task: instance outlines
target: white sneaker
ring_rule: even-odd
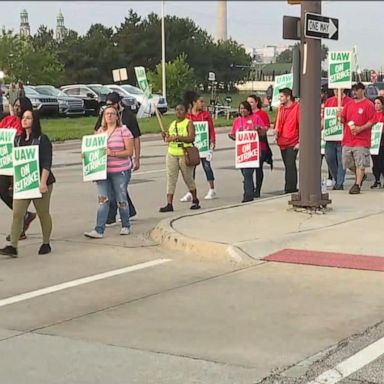
[[[103,238],[103,234],[98,233],[96,230],[93,230],[89,232],[85,232],[84,235],[86,237],[94,239],[99,239]]]
[[[179,200],[181,201],[179,202],[192,202],[192,200],[193,198],[191,193],[189,192]]]
[[[327,179],[327,187],[333,187],[334,183],[333,180],[329,179]]]
[[[204,199],[208,200],[212,199],[216,199],[217,198],[217,194],[215,190],[214,189],[210,189],[207,194],[204,198]]]
[[[126,227],[122,227],[121,232],[120,230],[120,235],[129,235],[130,233],[130,229]]]

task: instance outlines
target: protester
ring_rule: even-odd
[[[99,205],[97,213],[97,222],[94,230],[83,233],[87,238],[98,239],[103,238],[109,211],[111,201],[115,200],[118,204],[119,211],[122,224],[120,235],[129,235],[130,231],[129,212],[129,208],[127,196],[127,190],[131,175],[132,163],[131,157],[133,154],[134,140],[132,134],[126,126],[121,123],[119,112],[114,106],[108,106],[104,109],[101,126],[96,133],[105,133],[108,135],[106,152],[107,156],[107,179],[96,181],[98,192],[98,199]]]
[[[266,91],[266,95],[269,105],[269,111],[271,112],[273,110],[272,107],[273,89],[273,85],[271,84],[270,84],[267,89]]]
[[[18,97],[18,93],[17,91],[16,84],[15,83],[11,83],[8,90],[7,97],[8,95],[9,109],[10,115],[14,115],[15,114],[13,106],[15,102]]]
[[[127,127],[132,133],[134,140],[134,147],[133,166],[132,171],[137,171],[140,167],[141,143],[141,134],[136,115],[128,108],[124,107],[121,103],[121,96],[116,92],[112,92],[106,96],[106,105],[112,105],[118,110],[121,123]],[[107,227],[116,225],[117,208],[117,204],[116,200],[110,201],[110,206],[106,225]],[[130,214],[130,219],[137,215],[137,212],[127,189],[127,196]],[[99,129],[101,125],[104,108],[103,107],[95,126],[95,132]]]
[[[371,155],[372,159],[373,165],[372,171],[375,178],[375,181],[371,188],[372,189],[381,187],[381,181],[380,183],[381,174],[384,178],[384,134],[382,133],[379,151],[378,155]],[[376,123],[384,123],[384,96],[379,96],[374,99],[374,104],[376,112],[373,122]]]
[[[17,84],[16,91],[17,89],[17,98],[21,98],[26,97],[24,86],[23,82],[20,79]]]
[[[192,196],[192,205],[190,209],[195,210],[200,208],[195,182],[193,176],[194,166],[190,166],[186,165],[184,154],[184,149],[192,146],[195,139],[195,130],[192,121],[186,117],[186,106],[180,103],[175,107],[176,119],[171,124],[167,133],[162,132],[163,139],[168,143],[168,149],[166,161],[167,175],[167,205],[159,209],[160,212],[169,212],[173,211],[173,200],[179,173],[179,170],[181,172],[183,179]]]
[[[277,143],[280,148],[281,153],[285,168],[285,185],[284,189],[285,193],[293,193],[298,191],[297,186],[297,170],[296,161],[299,148],[299,119],[300,111],[299,104],[294,99],[291,89],[287,88],[279,89],[279,98],[281,106],[279,108],[277,114],[275,126],[277,139]]]
[[[329,141],[327,140],[325,144],[325,156],[328,167],[333,179],[335,181],[335,185],[333,186],[333,190],[344,190],[345,169],[343,168],[342,155],[342,148],[341,141]],[[338,91],[342,93],[341,103],[341,107],[343,108],[350,103],[354,100],[346,95],[349,91],[341,89]],[[333,96],[326,99],[324,104],[324,108],[337,107],[338,105],[338,100],[337,96]]]
[[[375,108],[373,103],[365,97],[365,86],[360,82],[351,87],[355,97],[354,102],[345,105],[341,114],[341,120],[344,125],[343,133],[342,148],[343,165],[345,169],[350,169],[355,175],[355,182],[348,192],[351,194],[359,194],[361,189],[362,184],[365,178],[365,168],[370,167],[370,158],[371,130],[375,116]]]
[[[260,164],[259,168],[256,168],[256,181],[255,179],[256,185],[254,195],[255,198],[259,198],[264,177],[263,166],[264,162],[270,164],[272,170],[273,166],[272,152],[268,142],[268,138],[267,135],[262,135],[259,137],[260,149]],[[252,115],[259,116],[263,123],[262,127],[265,127],[267,131],[270,126],[270,120],[268,115],[262,108],[262,103],[261,98],[253,94],[248,96],[247,101],[251,105],[252,109]]]
[[[16,130],[16,136],[20,136],[24,132],[22,128],[21,118],[26,110],[32,111],[32,104],[29,99],[24,97],[25,98],[20,98],[15,101],[13,106],[14,110],[14,115],[7,115],[4,119],[0,121],[0,128],[12,128]],[[13,209],[12,188],[13,176],[0,175],[0,197],[3,202],[12,210]],[[24,225],[22,233],[21,232],[19,241],[27,238],[25,233],[28,229],[33,220],[36,218],[36,214],[31,212],[27,211],[24,220]],[[8,235],[6,240],[10,240],[10,236]]]
[[[26,110],[22,116],[21,124],[23,130],[20,136],[15,139],[15,146],[20,147],[34,145],[39,145],[40,184],[39,189],[43,197],[31,199],[13,199],[13,218],[10,238],[11,244],[0,250],[0,254],[6,255],[12,257],[17,257],[18,253],[17,248],[19,239],[23,229],[23,219],[25,224],[25,216],[29,205],[32,201],[38,214],[41,226],[43,238],[43,242],[38,252],[40,255],[51,253],[50,239],[52,230],[52,221],[50,213],[50,203],[53,186],[55,178],[51,171],[52,161],[52,145],[48,137],[42,133],[40,122],[37,112]]]
[[[266,130],[269,128],[264,125],[263,120],[259,116],[252,113],[252,107],[248,101],[242,101],[239,106],[239,110],[240,116],[235,119],[230,134],[228,135],[231,140],[236,140],[236,132],[241,131],[257,131],[260,137],[266,135]],[[248,202],[254,200],[255,194],[255,185],[253,179],[253,175],[257,170],[257,168],[240,168],[243,176],[243,198],[242,203]],[[259,158],[261,158],[260,151],[259,152]]]
[[[203,97],[199,94],[193,91],[190,91],[185,94],[184,98],[185,104],[190,107],[190,111],[186,114],[186,118],[193,121],[200,122],[207,122],[209,131],[209,147],[212,152],[215,148],[215,142],[216,138],[214,126],[212,118],[209,112],[204,109],[205,104]],[[209,187],[208,194],[203,198],[208,200],[217,198],[217,194],[215,190],[214,178],[214,174],[211,166],[211,162],[210,158],[201,158],[201,163],[204,170]],[[187,194],[180,199],[181,202],[192,202],[192,195],[189,191]],[[195,180],[196,172],[196,167],[193,173],[193,177]]]

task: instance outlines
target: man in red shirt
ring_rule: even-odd
[[[18,136],[22,134],[21,118],[23,114],[26,110],[33,110],[32,105],[30,99],[23,97],[16,100],[13,106],[14,111],[14,115],[9,115],[3,118],[0,122],[0,128],[12,128],[16,129],[16,135]],[[12,211],[13,207],[13,200],[12,196],[10,192],[12,188],[12,176],[0,175],[0,198]],[[25,232],[36,217],[36,213],[27,212],[24,219],[24,225],[22,234],[20,236],[20,241],[26,238]]]
[[[287,88],[279,89],[279,98],[281,105],[278,110],[276,121],[276,128],[277,143],[280,148],[282,157],[285,167],[285,193],[293,193],[298,191],[297,186],[297,172],[296,161],[299,148],[299,114],[300,116],[299,104],[294,100],[291,89]]]
[[[355,175],[355,182],[349,191],[350,194],[359,194],[363,182],[365,177],[365,168],[370,167],[371,129],[374,123],[375,111],[374,105],[370,100],[365,97],[365,86],[360,82],[354,85],[352,89],[356,97],[353,102],[346,105],[343,109],[341,117],[342,123],[344,124],[342,145],[343,147],[342,152],[344,169],[350,169]]]
[[[345,169],[343,168],[342,157],[342,148],[341,141],[326,141],[325,148],[325,156],[327,164],[333,179],[335,183],[333,190],[344,190],[343,186],[345,177]],[[324,108],[338,107],[338,100],[337,96],[332,96],[327,98],[324,104]],[[343,89],[338,90],[342,93],[341,106],[342,108],[353,101],[353,99],[347,96]],[[323,114],[324,117],[324,111]],[[323,119],[322,122],[323,125]]]

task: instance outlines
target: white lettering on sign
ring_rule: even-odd
[[[311,31],[324,33],[328,33],[329,27],[329,23],[312,20],[309,20],[308,23],[308,30]]]

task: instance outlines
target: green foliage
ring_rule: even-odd
[[[186,55],[182,54],[173,61],[171,62],[167,62],[165,67],[167,88],[167,99],[168,103],[171,107],[175,107],[178,101],[182,100],[184,92],[194,87],[194,71],[190,67],[186,61]],[[152,86],[152,89],[154,93],[162,91],[162,65],[159,63],[154,71],[148,73],[148,78]]]
[[[292,61],[293,55],[291,47],[282,52],[277,56],[276,61],[278,63],[292,63]],[[322,44],[321,47],[321,60],[322,62],[326,60],[328,55],[329,48],[326,45]],[[295,45],[299,45],[297,42]]]

